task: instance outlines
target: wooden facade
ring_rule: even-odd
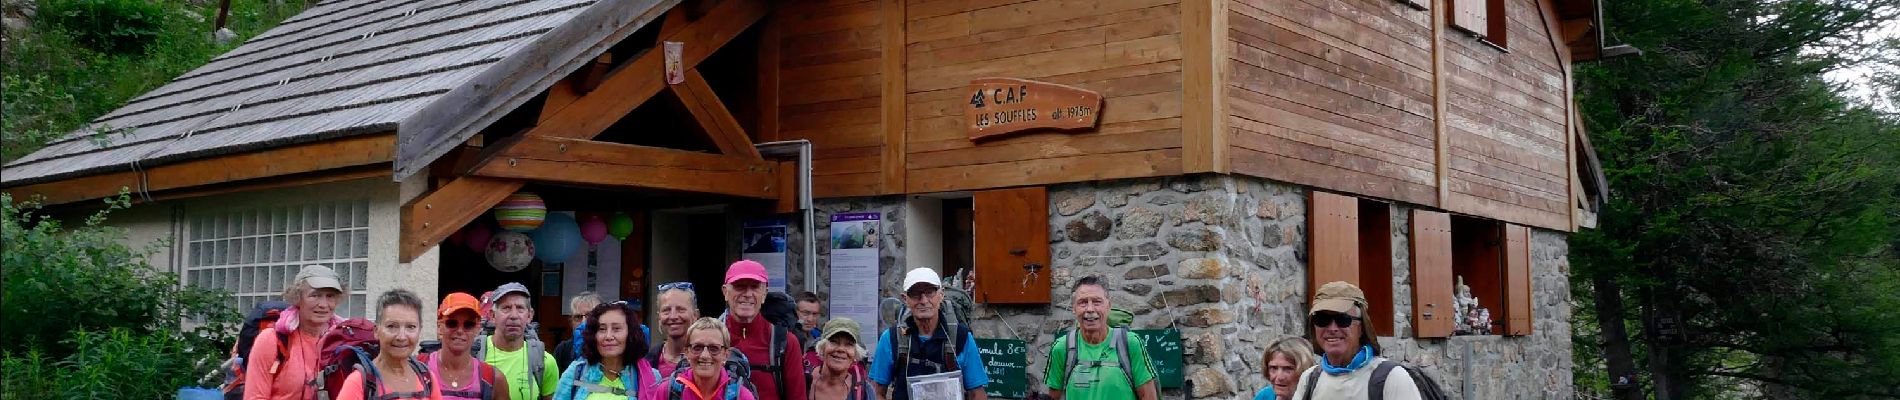
[[[815,187],[819,198],[955,191],[1205,172],[1246,174],[1363,196],[1404,202],[1548,229],[1572,231],[1577,196],[1568,49],[1553,1],[1495,0],[1493,20],[1504,21],[1509,48],[1449,25],[1447,0],[1428,4],[1386,0],[1236,0],[1209,3],[1173,0],[876,0],[812,0],[786,3],[772,19],[778,42],[778,129],[761,137],[811,140],[816,144]],[[1095,132],[1043,132],[979,142],[964,137],[965,84],[984,77],[1013,77],[1063,84],[1100,92],[1107,99]]]

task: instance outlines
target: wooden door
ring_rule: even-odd
[[[973,197],[974,221],[973,249],[977,284],[972,293],[977,302],[995,304],[1048,304],[1051,300],[1048,196],[1044,187],[976,191]]]
[[[1415,338],[1439,338],[1451,336],[1455,329],[1456,316],[1453,290],[1452,237],[1450,217],[1447,213],[1413,209],[1411,221],[1411,276],[1413,299],[1412,321]]]

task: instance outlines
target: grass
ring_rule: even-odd
[[[88,122],[231,49],[304,9],[301,1],[233,0],[227,26],[238,38],[220,46],[211,37],[218,7],[216,0],[40,0],[32,29],[20,37],[9,37],[0,60],[0,134],[0,162],[9,162],[38,149],[46,142],[84,128]]]

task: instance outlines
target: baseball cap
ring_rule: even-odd
[[[935,270],[928,268],[917,268],[907,272],[901,288],[906,291],[918,284],[927,284],[938,287],[942,286],[941,277]]]
[[[439,318],[445,318],[451,315],[455,312],[465,310],[476,312],[479,318],[481,316],[480,303],[473,295],[461,292],[455,292],[445,296],[439,308]]]
[[[726,273],[724,281],[725,284],[731,284],[740,280],[750,279],[763,283],[768,281],[766,270],[763,265],[755,261],[742,259],[731,264]]]
[[[1363,309],[1367,302],[1363,291],[1354,285],[1341,281],[1333,281],[1323,285],[1318,289],[1314,298],[1313,305],[1309,315],[1324,311],[1347,313],[1353,306],[1359,306]]]
[[[526,286],[518,282],[509,282],[498,287],[489,294],[483,301],[490,303],[495,302],[509,294],[517,292],[532,299],[532,295]]]
[[[338,290],[343,290],[337,275],[332,269],[326,266],[317,264],[304,265],[295,277],[295,281],[304,282],[310,287],[314,289],[326,288]]]
[[[859,323],[848,318],[844,318],[840,317],[831,319],[823,325],[819,339],[828,342],[835,336],[841,334],[849,335],[855,341],[859,341],[861,327]]]

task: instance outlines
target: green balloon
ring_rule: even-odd
[[[633,233],[634,225],[631,216],[624,212],[615,212],[608,220],[608,234],[619,240],[625,240]]]

